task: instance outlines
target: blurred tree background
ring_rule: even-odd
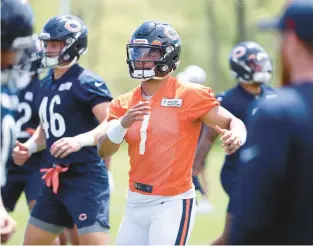
[[[62,12],[68,12],[65,5],[70,4],[70,12],[81,17],[89,28],[89,44],[88,53],[81,58],[81,63],[96,72],[105,79],[114,96],[121,94],[136,86],[137,82],[129,78],[126,62],[126,45],[132,33],[143,21],[157,19],[169,22],[180,35],[182,42],[182,51],[181,58],[183,62],[176,72],[178,72],[188,65],[194,64],[203,67],[208,75],[207,85],[213,88],[216,93],[228,88],[236,83],[229,77],[228,64],[228,56],[232,46],[241,40],[253,40],[262,44],[274,60],[274,74],[273,85],[277,82],[276,64],[277,38],[274,33],[260,33],[257,27],[257,21],[275,16],[280,10],[284,0],[193,0],[161,0],[157,1],[149,0],[61,0],[57,1],[37,0],[30,0],[35,13],[36,23],[36,31],[40,32],[45,22],[50,18]]]

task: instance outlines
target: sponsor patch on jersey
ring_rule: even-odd
[[[58,91],[70,90],[71,86],[72,86],[72,82],[67,82],[65,83],[60,85]]]
[[[169,99],[163,98],[161,102],[161,106],[168,107],[182,107],[182,99]]]

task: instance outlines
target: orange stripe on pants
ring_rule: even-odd
[[[188,222],[190,218],[189,219],[190,211],[190,207],[191,199],[187,199],[189,200],[186,200],[186,209],[185,216],[186,214],[184,222],[182,235],[180,241],[180,245],[184,245],[184,242],[188,232],[188,224],[189,224]]]

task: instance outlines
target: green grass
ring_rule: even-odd
[[[212,241],[222,231],[224,224],[225,211],[227,203],[227,198],[219,182],[221,164],[223,160],[223,154],[219,146],[215,146],[209,156],[208,163],[209,164],[207,169],[209,178],[209,187],[210,197],[215,207],[214,211],[209,214],[197,214],[195,224],[190,241],[190,244],[206,244]],[[112,161],[112,170],[115,182],[115,190],[112,196],[110,208],[111,238],[111,242],[113,245],[121,220],[122,220],[126,199],[126,191],[127,193],[129,162],[126,145],[122,147],[120,150],[114,157]],[[23,237],[24,231],[29,215],[24,196],[19,201],[17,207],[12,215],[16,220],[18,224],[17,230],[14,236],[9,243],[9,245],[14,245],[21,244]]]

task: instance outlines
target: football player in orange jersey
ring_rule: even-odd
[[[186,244],[193,226],[195,217],[195,191],[192,182],[192,167],[196,148],[202,122],[215,128],[222,135],[223,147],[228,154],[233,154],[246,140],[246,128],[242,121],[238,119],[219,105],[211,89],[198,84],[187,82],[182,82],[175,78],[170,76],[180,63],[181,40],[177,33],[169,24],[158,21],[146,21],[133,34],[127,46],[127,61],[130,76],[141,81],[140,85],[133,90],[114,99],[110,104],[108,121],[110,125],[109,130],[98,139],[98,152],[101,157],[111,156],[118,150],[124,138],[128,144],[128,151],[130,159],[129,188],[125,214],[117,235],[116,244],[138,244],[155,244],[182,245]]]

